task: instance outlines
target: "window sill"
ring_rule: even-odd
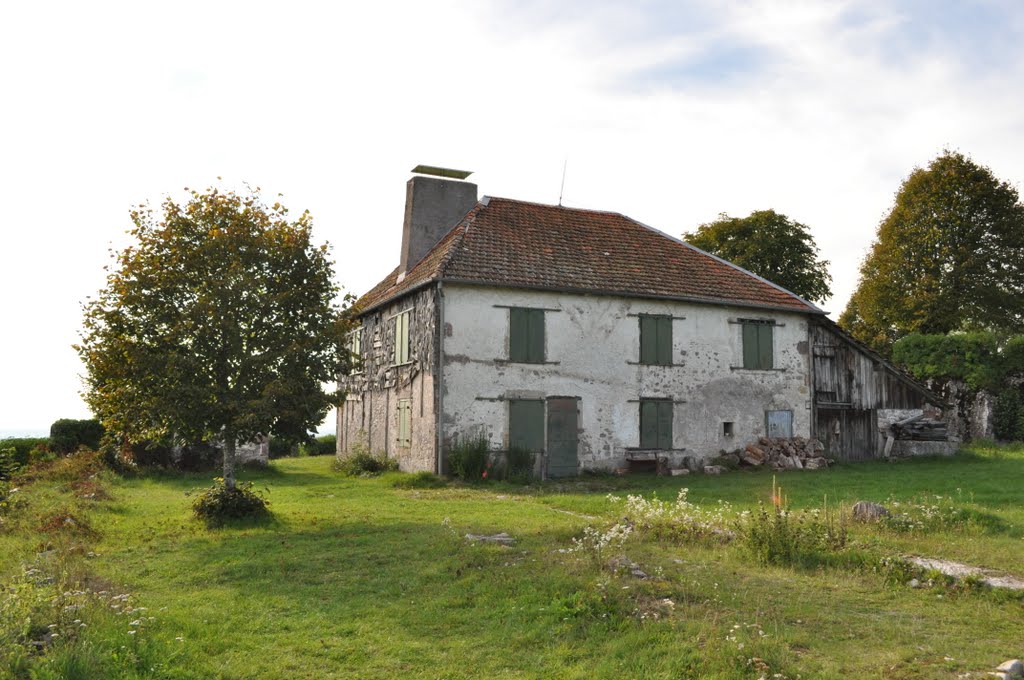
[[[730,371],[738,371],[761,372],[785,372],[789,369],[783,368],[748,368],[741,366],[730,366]]]
[[[393,364],[389,367],[394,368],[398,368],[411,365],[417,362],[411,360],[400,364]]]
[[[561,363],[557,361],[527,362],[529,361],[515,361],[508,359],[497,358],[492,361],[499,364],[512,364],[529,366],[550,365],[558,365]]]
[[[647,363],[636,361],[626,361],[627,366],[628,365],[649,366],[654,367],[680,367],[686,365],[682,363],[656,364],[658,363]]]

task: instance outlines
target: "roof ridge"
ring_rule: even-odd
[[[646,229],[680,244],[696,252],[722,263],[780,291],[795,298],[817,312],[823,314],[827,313],[801,296],[732,262],[697,247],[658,229],[626,215],[622,215],[625,219],[629,220]]]
[[[497,200],[526,205],[538,206],[540,207],[574,211],[576,212],[598,214],[613,215],[627,217],[621,213],[616,211],[574,207],[557,204],[543,203],[535,201],[528,201],[510,198],[485,195],[483,201]],[[488,204],[484,203],[485,207]]]

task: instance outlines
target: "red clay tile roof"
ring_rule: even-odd
[[[567,290],[598,294],[677,299],[781,309],[822,314],[820,309],[791,293],[733,265],[620,214],[547,205],[500,198],[484,199],[455,227],[399,282],[397,268],[357,302],[357,309],[367,311],[435,279],[516,288]]]

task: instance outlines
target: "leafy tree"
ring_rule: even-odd
[[[861,266],[859,284],[839,322],[857,338],[885,353],[893,341],[909,333],[941,334],[952,331],[980,329],[1019,332],[1024,326],[1024,211],[1015,189],[1006,182],[998,180],[991,171],[957,152],[945,151],[924,169],[916,168],[901,186],[892,209],[879,226],[876,240]]]
[[[284,206],[263,204],[257,188],[246,196],[210,188],[204,194],[193,190],[184,204],[166,198],[159,216],[146,204],[131,212],[135,244],[116,255],[116,263],[97,299],[84,304],[84,325],[77,349],[87,369],[85,399],[108,431],[124,440],[223,441],[224,485],[234,490],[235,443],[268,434],[292,438],[318,424],[340,395],[326,392],[322,387],[347,368],[348,355],[343,342],[345,328],[326,245],[311,244],[312,219],[308,212],[291,221]]]
[[[824,301],[831,296],[828,262],[818,259],[818,249],[808,227],[772,210],[754,211],[746,218],[731,217],[723,213],[718,220],[700,226],[695,232],[683,234],[683,239],[694,246],[725,259],[810,301]]]

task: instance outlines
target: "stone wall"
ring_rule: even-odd
[[[436,287],[428,286],[365,315],[358,330],[361,336],[362,363],[357,372],[341,378],[338,385],[346,391],[346,399],[337,412],[338,456],[346,455],[360,445],[398,460],[401,470],[436,470],[436,439],[435,392],[432,368],[436,343]],[[395,330],[395,316],[411,309],[409,362],[394,366]],[[403,446],[399,440],[399,402],[408,399],[411,407],[411,446]]]

